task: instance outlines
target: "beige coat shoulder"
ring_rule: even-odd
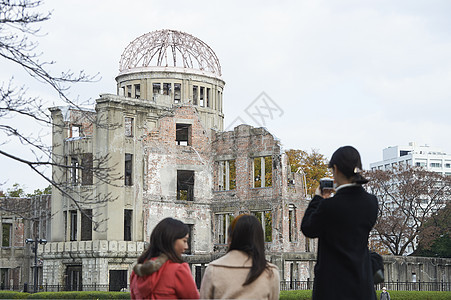
[[[269,263],[269,268],[260,275],[255,281],[250,284],[243,286],[251,267],[252,263],[252,259],[247,256],[244,252],[233,250],[222,257],[210,263],[206,270],[201,284],[200,295],[201,299],[279,299],[279,289],[280,283],[278,267]]]

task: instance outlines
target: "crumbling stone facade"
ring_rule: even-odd
[[[0,197],[0,270],[0,289],[15,290],[24,290],[24,285],[28,284],[30,291],[34,281],[34,255],[31,245],[25,244],[25,239],[48,239],[50,231],[50,195],[41,195],[28,198]],[[42,258],[38,251],[37,270],[38,280],[42,283]]]
[[[286,251],[305,251],[305,240],[299,229],[303,211],[306,204],[302,178],[298,173],[292,174],[285,155],[281,150],[279,142],[265,128],[256,128],[246,125],[240,125],[232,131],[216,133],[215,138],[212,142],[214,161],[213,167],[214,171],[214,194],[211,206],[214,214],[222,214],[226,213],[235,216],[241,213],[249,213],[270,212],[267,222],[271,222],[271,237],[267,236],[268,250],[275,253]],[[236,183],[234,189],[220,190],[220,168],[223,161],[234,161],[236,172]],[[258,162],[262,158],[266,158],[265,164],[266,168],[271,167],[265,179],[270,179],[268,186],[255,185],[255,179],[259,170]],[[213,227],[215,232],[220,232],[216,222]],[[289,177],[293,179],[289,183]]]
[[[44,247],[44,280],[47,285],[65,284],[77,289],[83,284],[107,284],[122,280],[121,285],[125,287],[135,259],[143,250],[153,228],[164,217],[175,217],[189,225],[191,240],[187,258],[199,283],[204,265],[225,251],[227,239],[227,227],[233,217],[241,213],[254,213],[261,221],[264,229],[269,259],[282,266],[281,253],[289,251],[306,251],[306,242],[299,229],[303,210],[306,205],[302,177],[292,173],[278,141],[265,129],[242,125],[229,132],[223,132],[222,93],[225,84],[218,73],[221,67],[212,68],[213,72],[202,69],[174,67],[145,67],[125,69],[117,76],[117,95],[102,94],[97,100],[95,109],[59,107],[51,108],[53,123],[53,179],[67,189],[63,192],[55,187],[52,198],[52,242]],[[103,177],[97,169],[108,170],[109,177]]]

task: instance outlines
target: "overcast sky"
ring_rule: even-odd
[[[52,10],[52,18],[43,24],[39,47],[44,59],[57,61],[58,70],[84,70],[91,74],[100,73],[100,81],[73,87],[70,91],[72,96],[94,100],[102,93],[116,93],[115,83],[120,56],[127,45],[136,38],[148,32],[163,29],[179,30],[193,35],[208,44],[218,56],[226,84],[224,94],[225,127],[234,125],[237,120],[256,126],[263,125],[279,139],[284,149],[316,149],[328,157],[340,146],[350,144],[360,151],[365,169],[372,162],[382,160],[382,149],[393,145],[406,145],[411,141],[441,148],[444,152],[451,152],[451,1],[417,0],[395,1],[346,1],[138,1],[46,0],[43,9]],[[0,182],[5,182],[4,190],[16,182],[23,184],[30,190],[48,186],[28,169],[0,158],[1,169]],[[29,91],[49,101],[49,106],[57,102],[57,95],[42,85],[31,82],[19,69],[4,65],[0,70],[0,78],[3,82],[13,75],[28,85]],[[272,118],[254,119],[247,113],[260,104],[262,91],[275,110]],[[7,150],[20,153],[23,147],[10,143]]]

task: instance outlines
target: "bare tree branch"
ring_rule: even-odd
[[[111,194],[87,193],[87,186],[92,186],[96,182],[101,182],[114,186],[120,182],[121,175],[114,172],[116,165],[109,164],[109,155],[97,156],[92,152],[89,164],[73,165],[67,159],[68,152],[60,155],[52,152],[51,146],[45,143],[43,139],[45,128],[49,132],[54,131],[67,132],[70,122],[55,123],[45,103],[41,98],[27,96],[28,81],[17,85],[13,76],[9,81],[0,83],[0,134],[8,138],[0,143],[0,155],[28,166],[34,172],[43,178],[54,187],[56,191],[71,202],[73,206],[83,214],[86,207],[91,206],[99,207],[115,199]],[[0,63],[9,62],[25,71],[29,78],[45,84],[48,89],[59,97],[65,105],[75,110],[88,126],[99,128],[106,128],[115,127],[115,124],[108,124],[92,110],[83,109],[78,98],[69,97],[69,90],[74,84],[91,82],[98,79],[98,74],[91,76],[82,71],[76,72],[69,70],[58,73],[50,70],[55,66],[55,62],[42,59],[42,53],[38,51],[38,39],[43,36],[40,32],[40,23],[50,19],[51,12],[41,12],[42,0],[0,0]],[[34,159],[29,159],[8,151],[4,147],[11,142],[18,142],[25,147],[34,155]],[[9,121],[18,118],[32,121],[38,125],[31,128],[19,128]],[[69,174],[80,172],[89,179],[87,183],[77,181],[71,182]],[[50,177],[42,169],[47,166],[61,170],[62,178],[55,178],[53,173]],[[94,229],[99,228],[99,216],[86,216],[93,222]],[[70,155],[81,157],[86,154],[79,149],[75,149]],[[60,141],[54,141],[52,146],[67,142],[67,138]],[[89,134],[79,137],[89,139]]]
[[[421,225],[432,215],[438,210],[444,206],[445,201],[451,197],[451,185],[448,177],[438,173],[415,167],[402,165],[394,167],[390,170],[383,171],[379,170],[367,172],[367,176],[371,179],[367,187],[370,192],[378,196],[379,204],[379,214],[375,229],[380,240],[390,251],[393,255],[401,255],[405,254],[409,246],[414,250],[416,249],[418,237]]]

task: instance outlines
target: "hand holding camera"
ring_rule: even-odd
[[[330,178],[322,178],[321,177],[319,186],[317,189],[316,194],[324,198],[329,198],[333,192],[334,190],[334,180]]]

